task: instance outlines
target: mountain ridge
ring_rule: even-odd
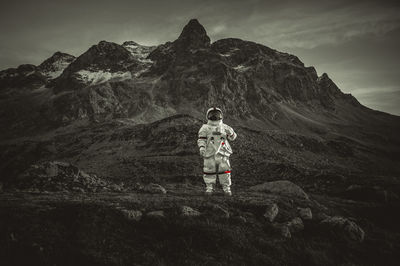
[[[103,41],[91,46],[88,50],[77,57],[61,53],[56,53],[37,67],[32,65],[23,65],[18,68],[21,73],[35,73],[28,75],[24,74],[15,82],[7,79],[7,70],[0,72],[0,83],[5,91],[3,98],[7,99],[7,95],[24,94],[29,104],[38,106],[33,113],[17,115],[19,111],[13,112],[15,119],[8,119],[9,123],[18,120],[41,120],[36,124],[47,124],[57,126],[65,125],[80,120],[99,122],[112,119],[128,119],[135,123],[149,123],[173,115],[183,113],[203,120],[205,110],[210,106],[219,106],[224,112],[228,122],[263,129],[280,129],[312,132],[325,132],[333,129],[341,131],[340,125],[355,124],[366,125],[371,128],[382,122],[383,113],[377,113],[362,105],[350,94],[343,93],[325,72],[320,77],[313,66],[306,67],[297,56],[281,52],[260,44],[235,38],[225,38],[211,43],[206,31],[197,19],[191,19],[176,40],[155,46],[145,46],[132,41],[127,41],[121,44]],[[64,64],[61,73],[58,77],[52,78],[37,70],[54,61],[54,58],[66,57],[70,61],[69,65]],[[11,87],[28,87],[33,91],[17,92]],[[40,91],[42,97],[32,97],[27,94],[33,93],[37,96]],[[18,125],[23,126],[24,122],[19,121]],[[397,120],[388,116],[388,120]],[[391,122],[384,122],[389,127]]]

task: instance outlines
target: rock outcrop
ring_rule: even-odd
[[[334,217],[329,217],[323,220],[321,223],[324,226],[326,226],[332,230],[336,231],[340,233],[343,233],[348,237],[353,240],[361,242],[364,241],[365,235],[365,233],[363,229],[354,222],[346,218],[338,216],[332,216]]]
[[[112,191],[121,191],[124,189],[122,185],[115,184],[107,180],[107,181],[93,174],[88,174],[81,170],[77,167],[69,163],[63,162],[52,161],[33,165],[20,175],[14,183],[12,188],[34,192],[52,191],[79,192],[89,192]]]
[[[167,192],[165,188],[158,184],[151,183],[146,185],[141,189],[141,190],[148,193],[155,194],[166,194]]]
[[[273,205],[267,206],[266,211],[264,214],[264,216],[269,222],[273,222],[274,220],[278,214],[279,210],[278,205],[274,203]]]
[[[180,210],[180,214],[183,216],[188,217],[198,216],[202,214],[198,211],[188,206],[181,206]]]
[[[278,180],[280,181],[276,181],[268,182],[254,186],[250,187],[250,190],[259,192],[263,192],[288,196],[305,200],[309,200],[309,196],[304,192],[304,190],[295,184],[289,181],[285,180]]]

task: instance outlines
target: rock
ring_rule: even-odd
[[[247,219],[245,217],[241,216],[237,216],[233,217],[234,220],[239,223],[243,223],[243,224],[247,222]]]
[[[54,177],[58,175],[58,167],[56,163],[57,162],[51,162],[47,163],[45,170],[47,176],[50,177]]]
[[[263,216],[269,220],[269,222],[273,222],[277,215],[278,215],[279,209],[276,203],[273,204],[267,207],[266,211]]]
[[[291,238],[291,233],[289,228],[287,224],[288,223],[272,223],[272,227],[276,233],[280,234],[282,237],[287,238]]]
[[[214,205],[212,206],[213,212],[214,213],[219,216],[226,218],[229,218],[230,217],[230,213],[225,209],[218,205]]]
[[[304,190],[295,184],[289,181],[285,180],[278,180],[280,181],[276,181],[268,182],[254,186],[250,187],[250,190],[258,192],[264,192],[282,195],[287,196],[294,197],[302,199],[309,200],[309,196],[304,192]]]
[[[37,251],[42,252],[44,251],[44,248],[37,243],[35,242],[33,242],[31,246],[37,250]]]
[[[315,212],[314,219],[317,221],[321,221],[326,220],[324,219],[331,217],[325,213],[321,212],[317,212],[316,214]]]
[[[199,216],[201,213],[199,211],[195,210],[192,208],[188,206],[182,206],[181,209],[181,215],[184,216],[190,217],[191,216]]]
[[[80,193],[84,193],[85,191],[83,188],[79,187],[73,187],[72,190]]]
[[[308,208],[299,208],[301,207],[297,208],[298,212],[298,214],[302,220],[311,220],[312,218],[312,213],[311,209],[307,207]]]
[[[106,191],[110,190],[119,191],[123,190],[123,188],[108,181],[106,181],[98,177],[94,174],[90,174],[86,173],[75,166],[65,162],[52,161],[50,162],[43,162],[39,164],[32,165],[21,174],[17,180],[15,186],[16,188],[26,190],[33,191],[37,190],[42,191],[68,191],[85,192]]]
[[[165,215],[164,211],[160,210],[156,211],[148,212],[146,215],[146,216],[151,217],[161,218],[165,217]]]
[[[142,212],[138,210],[134,210],[120,209],[124,216],[130,220],[139,221],[142,217],[143,216]]]
[[[345,233],[347,236],[356,241],[362,242],[363,241],[365,237],[365,233],[361,227],[359,226],[354,222],[346,218],[338,216],[332,216],[334,217],[329,217],[325,219],[321,222],[321,224],[337,231],[341,231]]]
[[[145,186],[144,186],[142,190],[149,193],[156,194],[166,194],[167,192],[165,188],[158,184],[151,183]]]
[[[138,182],[136,182],[136,183],[132,185],[132,188],[135,190],[143,191],[144,187],[143,185]]]
[[[111,184],[110,186],[111,190],[116,191],[122,191],[123,190],[122,186],[115,184]]]
[[[287,223],[287,227],[288,227],[291,233],[295,233],[303,230],[304,229],[304,225],[302,219],[298,217],[296,217]]]
[[[13,242],[17,242],[18,241],[13,232],[12,234],[11,232],[10,237],[11,241]]]
[[[281,236],[283,236],[285,238],[291,238],[291,233],[289,227],[286,225],[284,225],[280,227],[280,232]]]

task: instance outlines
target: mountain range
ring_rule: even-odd
[[[254,42],[231,38],[211,42],[204,28],[195,18],[186,25],[177,39],[157,46],[144,46],[130,40],[120,44],[102,40],[77,57],[59,51],[39,65],[25,65],[0,71],[0,105],[2,133],[2,160],[1,164],[2,178],[9,180],[35,162],[51,159],[69,161],[102,176],[124,180],[146,179],[143,174],[175,179],[178,172],[180,176],[197,176],[201,168],[195,143],[197,131],[204,119],[205,111],[212,106],[219,106],[224,112],[224,121],[238,130],[239,138],[236,145],[239,155],[233,157],[241,182],[249,183],[283,174],[280,170],[285,169],[305,179],[312,184],[314,180],[304,176],[328,173],[333,176],[357,173],[376,174],[400,172],[398,162],[400,147],[399,135],[400,117],[369,109],[362,105],[352,95],[343,93],[325,72],[319,77],[314,67],[306,67],[297,56],[278,51]]]

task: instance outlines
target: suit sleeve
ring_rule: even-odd
[[[204,147],[204,148],[206,147],[207,139],[207,129],[205,125],[203,125],[200,129],[198,133],[198,139],[197,143],[199,148]]]
[[[229,126],[227,126],[227,131],[228,129],[227,136],[228,140],[231,141],[235,140],[237,137],[237,135],[233,129],[234,128],[232,128]]]

